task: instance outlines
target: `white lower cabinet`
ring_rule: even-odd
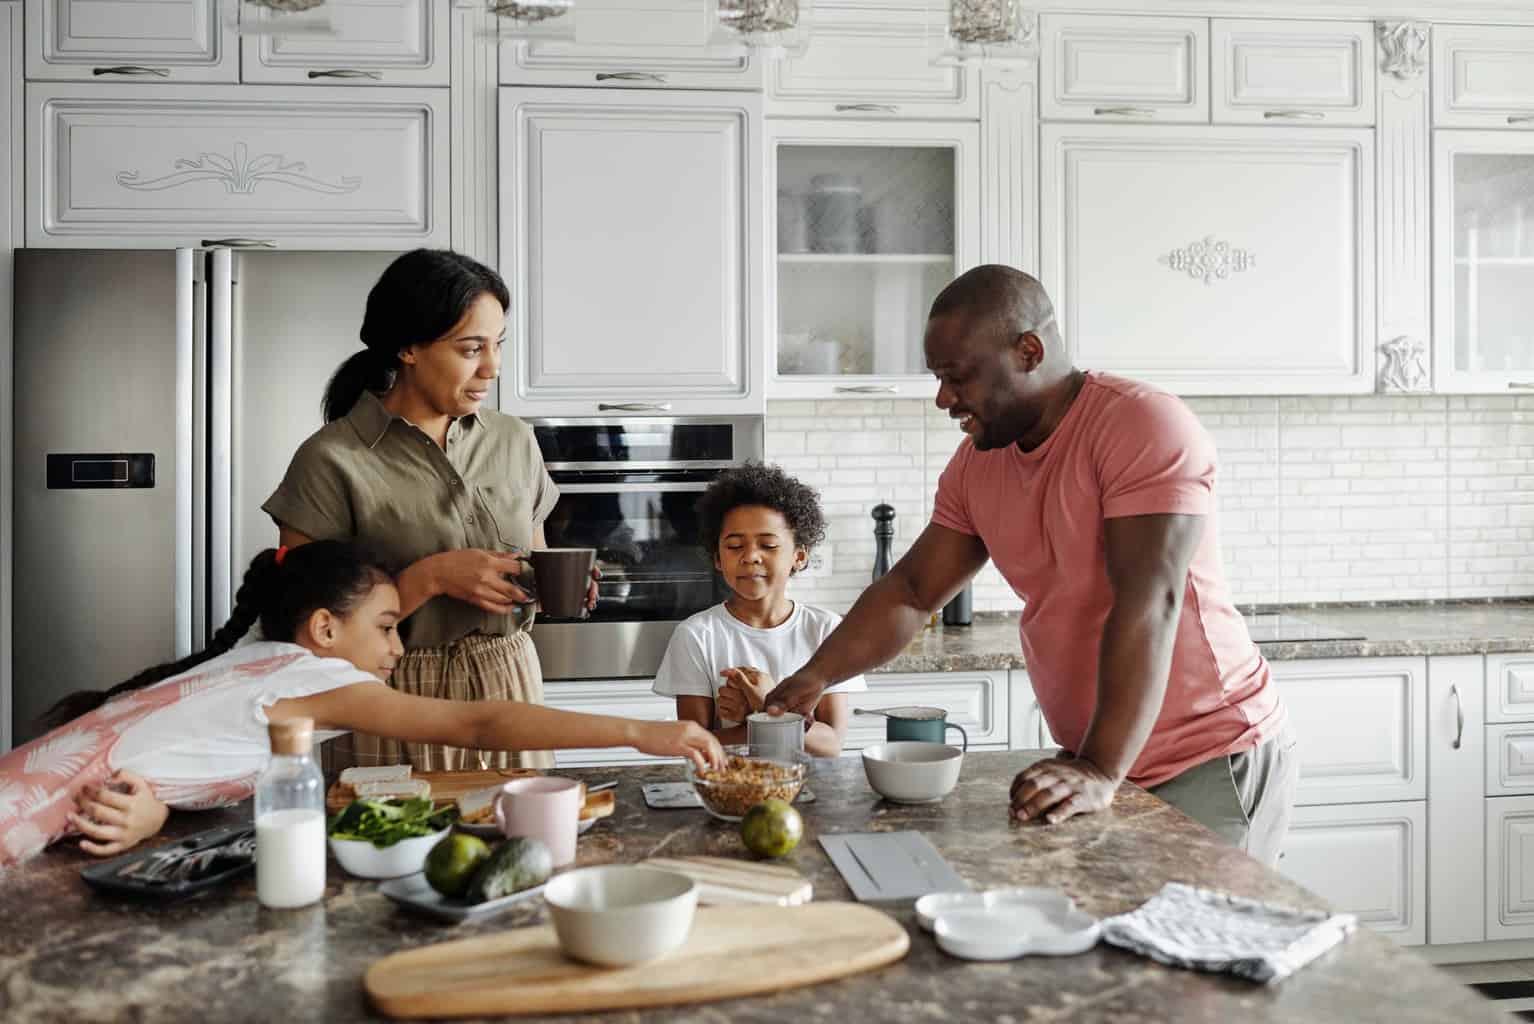
[[[1338,909],[1356,914],[1361,923],[1404,944],[1420,944],[1426,940],[1427,838],[1427,805],[1425,801],[1299,807],[1294,811],[1279,866],[1279,871],[1317,894]]]
[[[1534,938],[1534,796],[1488,798],[1485,802],[1486,875],[1486,938],[1490,940]]]
[[[549,707],[588,714],[607,715],[649,721],[670,721],[676,718],[674,698],[658,696],[652,690],[653,681],[648,679],[547,682],[544,688],[544,703]],[[556,765],[561,768],[616,764],[660,763],[667,760],[642,754],[632,747],[571,749],[556,751]]]
[[[1051,750],[1060,746],[1050,732],[1026,671],[1013,669],[1009,674],[1009,706],[1011,722],[1009,732],[1012,749]]]
[[[946,721],[961,727],[967,736],[969,749],[1007,749],[1009,736],[1009,689],[1007,671],[990,672],[923,674],[873,674],[866,677],[868,690],[848,694],[850,707],[877,709],[914,705],[938,707],[948,712]],[[885,741],[885,718],[854,715],[850,721],[844,747],[852,751]],[[957,747],[961,744],[958,730],[949,729],[946,742]]]

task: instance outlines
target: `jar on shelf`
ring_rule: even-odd
[[[810,230],[810,243],[812,251],[823,253],[855,253],[860,251],[860,231],[863,188],[859,177],[841,174],[823,174],[812,177],[806,203]]]

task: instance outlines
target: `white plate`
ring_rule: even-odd
[[[971,960],[1008,960],[1027,955],[1069,955],[1085,952],[1097,943],[1100,933],[1100,922],[1070,905],[1069,900],[1053,890],[1013,890],[1013,897],[992,907],[950,909],[937,914],[934,930],[938,946],[950,955]],[[1024,898],[1015,894],[1029,892],[1040,894]]]
[[[956,910],[1000,909],[1015,905],[1048,908],[1062,914],[1074,908],[1073,901],[1058,889],[1036,887],[993,888],[982,892],[948,892],[932,893],[917,899],[914,907],[921,927],[931,933],[934,929],[935,919],[943,913]]]
[[[485,917],[542,894],[546,883],[497,899],[469,905],[460,899],[445,897],[430,887],[422,872],[386,881],[378,890],[398,905],[435,918],[455,923]]]
[[[466,833],[487,839],[498,840],[504,838],[498,826],[493,823],[465,823],[460,821],[455,823],[454,827]],[[592,818],[578,822],[577,831],[578,835],[583,835],[602,818]]]

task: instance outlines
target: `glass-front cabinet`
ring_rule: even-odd
[[[1434,203],[1435,285],[1434,364],[1435,390],[1450,392],[1503,393],[1534,390],[1534,317],[1530,316],[1534,291],[1534,132],[1440,131],[1435,133]]]
[[[923,397],[935,394],[936,384],[925,369],[921,343],[927,310],[937,293],[957,274],[977,263],[979,239],[978,126],[972,123],[768,121],[768,197],[773,197],[775,216],[769,218],[770,315],[769,394],[774,397]]]

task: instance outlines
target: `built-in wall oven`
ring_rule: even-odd
[[[530,420],[546,465],[562,496],[544,525],[549,547],[595,547],[602,575],[597,606],[586,619],[562,619],[540,616],[531,632],[546,678],[551,680],[653,677],[677,622],[724,599],[726,593],[709,555],[700,546],[696,505],[701,492],[725,469],[763,456],[762,417],[617,417]]]

